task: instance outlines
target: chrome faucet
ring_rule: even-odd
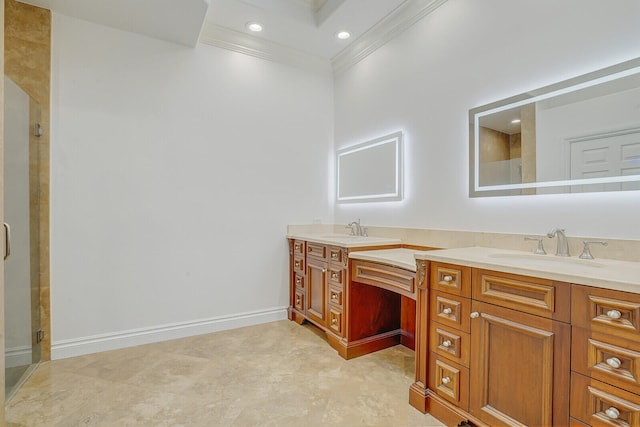
[[[363,236],[363,233],[359,217],[357,220],[352,222],[348,224],[345,228],[351,228],[351,233],[349,233],[353,236]],[[354,228],[355,225],[355,230]]]
[[[557,247],[556,256],[568,257],[570,256],[568,244],[568,241],[565,234],[565,229],[555,228],[547,233],[547,237],[552,238],[557,236]]]

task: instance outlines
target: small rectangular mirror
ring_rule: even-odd
[[[397,201],[402,200],[402,151],[402,131],[396,133],[338,150],[336,158],[336,186],[337,202],[341,203],[391,201]]]
[[[633,190],[640,190],[640,59],[636,59],[510,98],[470,110],[470,197],[587,192]]]

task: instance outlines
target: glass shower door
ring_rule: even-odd
[[[40,336],[39,243],[38,234],[39,226],[38,203],[38,125],[40,109],[37,103],[15,83],[5,76],[4,141],[4,220],[11,228],[11,254],[4,262],[5,361],[5,384],[6,400],[10,399],[41,359]]]

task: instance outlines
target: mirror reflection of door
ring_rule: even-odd
[[[4,261],[4,274],[5,354],[5,400],[9,399],[41,359],[41,351],[39,341],[40,318],[39,299],[39,277],[38,230],[39,226],[38,205],[38,147],[37,124],[39,120],[40,106],[15,83],[5,76],[4,81],[5,102],[4,107],[4,155],[3,163],[4,185],[4,221],[11,226],[11,255]]]

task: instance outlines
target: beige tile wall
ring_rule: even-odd
[[[533,252],[538,242],[524,240],[524,236],[535,237],[543,237],[546,250],[550,255],[556,252],[556,239],[550,239],[543,235],[534,235],[445,230],[424,229],[393,227],[381,227],[369,226],[368,231],[368,236],[398,238],[406,244],[443,248],[452,248],[477,246],[502,249],[520,250]],[[640,262],[640,241],[636,240],[604,239],[568,236],[570,252],[574,257],[581,254],[584,240],[606,240],[609,246],[592,245],[591,252],[595,258],[606,258]],[[332,232],[340,234],[349,234],[342,224],[335,225],[289,225],[288,234],[328,233],[332,227]],[[364,222],[362,226],[368,226]]]
[[[39,146],[34,151],[37,158],[29,162],[37,169],[30,171],[30,176],[38,179],[37,186],[32,186],[32,198],[38,198],[39,214],[33,217],[31,225],[32,235],[37,235],[39,239],[39,257],[38,274],[39,283],[33,285],[33,290],[39,288],[41,325],[45,333],[45,339],[42,343],[42,360],[50,360],[50,310],[49,287],[49,165],[50,96],[51,14],[49,10],[40,8],[11,0],[5,0],[4,9],[6,21],[3,33],[5,45],[4,53],[5,73],[40,105],[40,123],[44,132],[42,136],[33,141]]]

